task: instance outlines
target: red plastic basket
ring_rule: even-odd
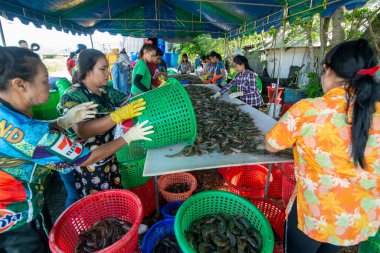
[[[265,187],[268,171],[264,166],[260,165],[249,165],[245,166],[241,166],[229,167],[227,171],[225,176],[225,180],[229,187],[230,192],[231,192],[244,197],[247,196],[252,196],[263,197],[264,195]]]
[[[283,241],[284,239],[284,234],[285,212],[285,208],[273,201],[269,199],[257,197],[248,197],[248,200],[250,200],[266,217],[271,225],[271,226],[273,230],[279,238]]]
[[[282,174],[282,200],[284,204],[284,206],[287,206],[288,203],[295,187],[296,182],[294,172],[294,163],[287,163],[285,164],[284,165],[284,170]]]
[[[133,225],[130,231],[118,241],[110,246],[97,253],[111,253],[115,252],[128,253],[133,253],[137,247],[138,239],[138,229],[142,221],[142,205],[140,199],[132,192],[125,190],[106,190],[85,197],[71,206],[62,213],[55,223],[49,235],[49,244],[50,248],[53,253],[72,253],[77,243],[80,234],[91,226],[101,218],[114,217],[129,222]]]
[[[218,168],[217,170],[220,175],[221,175],[224,179],[226,174],[227,168]]]
[[[277,163],[273,164],[272,165],[271,173],[272,179],[272,180],[269,185],[268,192],[268,197],[275,198],[282,198],[282,179],[281,164]],[[269,166],[269,164],[266,164],[262,166],[265,166],[267,169]]]
[[[161,176],[158,181],[158,187],[164,199],[168,202],[179,202],[177,201],[183,202],[188,199],[196,188],[197,186],[197,181],[195,177],[191,174],[189,173],[176,173],[174,174],[170,174]],[[190,190],[182,193],[174,193],[166,191],[165,192],[165,188],[175,183],[186,183],[190,186]]]
[[[143,216],[145,217],[149,216],[155,212],[156,210],[155,190],[154,181],[152,177],[147,183],[138,187],[130,189],[129,190],[136,194],[139,197],[143,207]]]

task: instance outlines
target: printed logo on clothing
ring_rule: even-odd
[[[51,150],[59,155],[60,155],[71,160],[75,160],[78,156],[80,156],[83,150],[82,145],[76,142],[74,142],[69,138],[62,134],[61,135],[57,142],[50,147]]]
[[[0,233],[4,232],[8,230],[15,225],[16,225],[16,223],[22,219],[22,213],[17,213],[17,214],[9,210],[5,209],[0,209]]]

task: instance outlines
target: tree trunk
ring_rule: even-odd
[[[332,17],[333,30],[332,31],[332,47],[344,41],[345,39],[345,34],[344,29],[345,25],[344,16],[344,12],[343,7],[339,7],[335,12]]]
[[[320,18],[320,43],[321,43],[319,52],[317,69],[317,73],[320,74],[321,74],[321,67],[322,63],[324,60],[325,51],[327,44],[327,34],[331,18],[332,17],[326,17],[324,18]]]
[[[308,45],[308,55],[309,53],[308,62],[306,68],[306,72],[309,72],[313,70],[314,64],[314,52],[312,36],[312,23],[308,26],[306,30]]]

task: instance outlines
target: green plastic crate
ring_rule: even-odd
[[[117,161],[122,164],[128,163],[140,160],[140,159],[145,158],[147,151],[147,150],[143,141],[135,141],[133,142],[132,142],[128,145],[126,145],[120,149],[116,152]]]
[[[220,213],[224,213],[230,215],[239,215],[243,214],[250,221],[252,226],[260,232],[263,240],[263,245],[261,253],[272,253],[274,248],[274,239],[273,232],[269,223],[265,216],[249,201],[237,195],[228,192],[220,191],[205,191],[192,196],[182,204],[177,213],[175,219],[175,234],[179,245],[183,252],[190,253],[196,253],[187,240],[184,232],[189,229],[190,225],[195,221],[207,215]]]
[[[154,127],[154,133],[148,136],[153,141],[144,141],[145,146],[148,150],[180,143],[193,144],[196,138],[197,130],[196,118],[192,103],[186,90],[177,80],[169,78],[167,85],[141,94],[131,99],[133,101],[143,97],[147,104],[143,114],[133,119],[135,123],[149,120],[151,125]]]
[[[33,106],[31,110],[33,117],[34,118],[42,120],[52,120],[57,118],[60,116],[57,109],[57,106],[59,102],[60,97],[59,96],[59,92],[57,91],[51,91],[50,93],[50,97],[47,103],[45,104],[39,105],[37,106]]]
[[[359,246],[358,253],[380,253],[380,231],[378,231],[378,233],[373,237],[368,238],[368,240],[360,243]]]
[[[72,86],[70,82],[67,78],[62,78],[58,79],[55,83],[55,84],[57,88],[59,93],[59,97],[63,97],[62,96],[66,91],[67,90],[71,88]]]
[[[146,177],[142,176],[143,170],[144,170],[145,160],[145,156],[144,158],[134,162],[130,162],[125,164],[120,164],[119,162],[119,170],[121,177],[121,181],[124,189],[129,189],[138,187],[146,183],[151,177]]]

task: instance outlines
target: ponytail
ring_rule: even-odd
[[[351,156],[355,164],[365,168],[365,150],[369,136],[369,131],[372,124],[372,117],[376,110],[376,103],[380,101],[380,83],[376,81],[373,76],[377,69],[375,66],[377,65],[376,55],[374,53],[367,40],[360,39],[358,40],[344,42],[334,47],[326,54],[325,65],[329,67],[340,77],[346,80],[346,94],[347,98],[346,115],[347,123],[351,124]],[[352,121],[348,122],[350,106],[353,106],[352,113]]]
[[[352,122],[352,132],[351,137],[352,149],[351,153],[355,164],[359,164],[362,168],[366,168],[364,153],[366,145],[368,140],[369,134],[369,130],[372,124],[372,116],[376,109],[376,103],[380,101],[380,85],[375,81],[374,77],[367,75],[361,75],[353,79],[350,85],[346,88],[348,96],[348,101],[346,113],[347,115],[348,107],[352,100],[354,101],[353,109]],[[350,91],[355,94],[355,99],[351,94],[350,96]]]

